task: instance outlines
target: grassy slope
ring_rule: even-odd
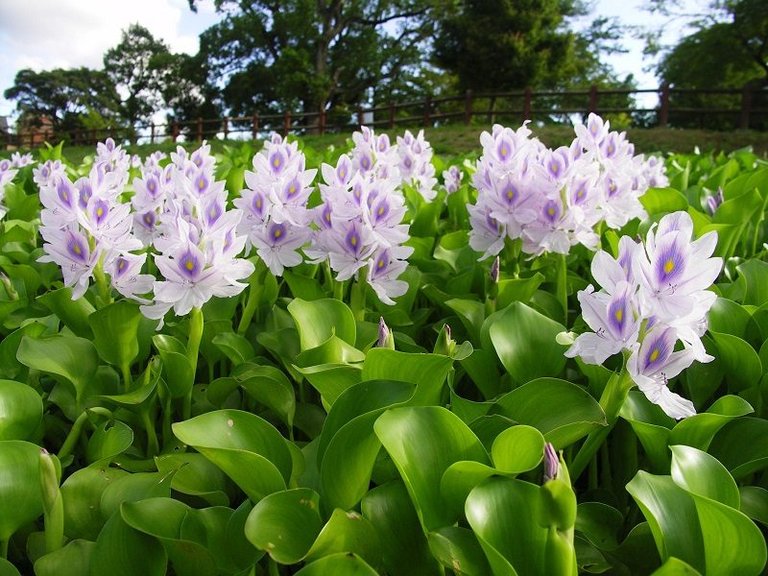
[[[723,151],[728,152],[749,146],[760,156],[768,156],[768,133],[738,130],[726,132],[653,128],[649,129],[632,128],[627,130],[627,137],[635,145],[636,153],[668,152],[683,153],[693,153],[697,147],[702,153]],[[425,129],[425,137],[431,144],[436,154],[448,157],[465,154],[474,151],[480,152],[479,136],[482,131],[491,129],[490,125],[474,124],[469,126],[457,125]],[[575,134],[570,126],[531,126],[533,133],[547,145],[553,147],[570,144]],[[332,145],[338,148],[346,148],[346,141],[351,137],[351,132],[347,134],[331,134],[323,136],[308,136],[301,138],[305,146],[320,150]],[[128,146],[127,150],[143,157],[158,149],[168,152],[175,149],[175,144],[168,142],[157,145]],[[84,156],[94,154],[94,147],[69,147],[65,145],[64,152],[71,163],[79,164]],[[226,145],[240,146],[240,141],[223,141],[215,140],[211,142],[213,151],[219,151]],[[395,130],[376,130],[388,133],[394,143],[395,136],[402,134],[406,128],[399,128]],[[197,147],[196,141],[185,146],[190,149]],[[413,128],[414,133],[419,128]]]

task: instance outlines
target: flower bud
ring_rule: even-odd
[[[456,347],[456,343],[451,336],[451,330],[450,325],[444,324],[438,336],[434,349],[434,353],[441,354],[452,357]]]
[[[393,335],[391,331],[386,324],[383,317],[380,317],[378,329],[378,338],[375,347],[386,348],[393,350],[395,349],[394,339]]]
[[[543,482],[545,483],[556,478],[559,467],[559,458],[552,444],[547,442],[545,446],[544,455],[544,477]]]

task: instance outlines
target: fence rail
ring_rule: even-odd
[[[603,89],[593,86],[583,90],[562,91],[529,89],[494,93],[475,93],[468,91],[461,95],[433,97],[407,102],[392,102],[369,107],[360,106],[355,110],[325,110],[297,113],[289,110],[279,114],[260,114],[212,119],[201,118],[185,122],[153,123],[131,127],[114,126],[102,129],[77,130],[58,133],[51,128],[30,130],[6,135],[6,147],[34,147],[64,139],[71,144],[92,144],[109,136],[115,139],[154,144],[161,141],[196,140],[231,137],[235,134],[257,139],[270,132],[308,134],[320,134],[349,131],[363,125],[379,128],[393,129],[398,126],[427,127],[459,122],[485,122],[566,119],[569,115],[594,113],[605,114],[623,113],[633,117],[643,116],[644,125],[663,127],[675,125],[670,118],[697,117],[716,115],[731,119],[731,128],[747,129],[768,127],[768,90],[747,86],[741,89],[680,89],[664,86],[654,89]],[[713,106],[676,104],[686,97],[719,98],[726,103]],[[626,99],[635,97],[633,106],[616,105],[611,99]],[[656,102],[642,106],[636,101],[656,94]]]

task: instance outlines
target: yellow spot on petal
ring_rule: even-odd
[[[358,242],[358,240],[357,236],[353,235],[350,239],[350,244],[354,247],[356,247]]]
[[[82,254],[82,250],[79,244],[74,244],[72,249],[75,254],[80,255]]]
[[[660,354],[660,350],[658,348],[654,348],[650,355],[649,356],[649,361],[651,362],[655,362],[658,358]]]
[[[665,274],[670,274],[675,268],[675,262],[671,258],[666,260],[664,264],[663,269]]]
[[[621,323],[623,320],[623,310],[624,309],[620,308],[615,311],[614,315],[617,322]]]
[[[193,260],[189,259],[187,259],[184,264],[185,268],[189,271],[190,271],[194,270],[195,266],[195,264]]]
[[[104,211],[103,207],[99,206],[96,211],[96,214],[98,218],[100,218],[104,215]]]
[[[550,216],[555,216],[556,212],[555,208],[553,207],[549,207],[547,210],[547,214]]]
[[[283,233],[281,229],[280,228],[276,228],[273,233],[273,237],[276,239],[281,237]]]

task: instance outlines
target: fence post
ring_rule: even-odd
[[[358,123],[361,128],[364,124],[364,113],[362,105],[360,105],[359,104],[357,113],[358,119]]]
[[[284,114],[284,136],[288,136],[291,130],[291,114],[290,110],[286,110]]]
[[[150,143],[153,144],[154,144],[155,140],[155,123],[153,122],[151,122],[150,129],[151,127],[150,139]]]
[[[196,138],[198,142],[201,142],[203,138],[203,121],[201,117],[198,117],[197,119]]]
[[[395,128],[395,124],[396,108],[395,103],[391,101],[389,105],[389,115],[388,126],[390,130]]]
[[[179,134],[179,128],[178,123],[175,119],[172,124],[171,130],[171,134],[172,140],[174,143],[177,141]]]
[[[465,93],[464,119],[465,126],[471,123],[473,112],[473,94],[471,89],[467,89]]]
[[[589,98],[588,113],[597,113],[598,97],[598,91],[597,86],[593,84],[590,87],[589,94]]]
[[[524,91],[523,114],[523,121],[530,120],[532,115],[532,91],[530,86],[527,86]]]
[[[225,141],[228,137],[229,131],[229,117],[224,117],[223,122],[223,134]]]
[[[752,85],[749,82],[742,87],[740,115],[739,124],[739,129],[749,129],[749,124],[753,95]]]
[[[660,106],[659,119],[658,121],[659,127],[667,127],[668,122],[669,110],[669,94],[670,90],[668,84],[664,84],[661,89],[660,100]]]
[[[431,109],[432,103],[430,95],[427,95],[424,102],[423,126],[428,128],[431,124]]]
[[[259,116],[258,112],[254,112],[252,118],[252,140],[258,140],[259,124]]]

